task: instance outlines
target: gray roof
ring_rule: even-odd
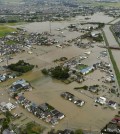
[[[87,68],[81,70],[80,72],[83,73],[87,73],[85,72],[89,71],[93,69],[92,65],[91,67],[87,67]]]
[[[6,129],[1,133],[4,134],[14,134],[16,133],[9,131],[11,130]]]

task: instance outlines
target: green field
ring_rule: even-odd
[[[82,65],[78,65],[75,67],[79,70],[80,70],[84,69],[88,67],[87,65],[81,64]]]
[[[94,2],[93,5],[96,6],[111,7],[120,7],[120,2],[116,3],[111,3],[99,2]]]
[[[23,1],[21,0],[0,0],[0,2],[5,3],[18,3]]]
[[[111,2],[105,2],[107,3],[103,2],[98,2],[87,0],[76,0],[83,3],[88,3],[94,6],[98,6],[109,7],[120,7],[120,2],[113,3]]]
[[[4,25],[0,25],[0,37],[2,37],[8,34],[8,33],[16,31],[14,28],[10,28],[10,27]]]
[[[44,128],[38,124],[34,123],[36,122],[32,122],[25,125],[27,126],[23,129],[23,133],[24,132],[28,134],[41,134],[43,132]]]

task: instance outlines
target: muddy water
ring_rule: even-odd
[[[118,111],[113,111],[109,109],[107,109],[103,110],[101,106],[95,107],[94,104],[94,100],[88,97],[83,94],[76,92],[78,91],[73,90],[74,87],[81,86],[88,84],[88,85],[102,83],[97,79],[100,78],[103,74],[99,71],[96,71],[93,73],[88,76],[92,78],[94,77],[94,81],[93,79],[89,79],[87,80],[82,84],[81,84],[74,82],[70,84],[67,85],[57,80],[52,79],[49,77],[42,77],[38,80],[32,82],[32,85],[36,88],[31,92],[27,92],[25,93],[25,97],[38,104],[40,104],[46,102],[47,102],[54,107],[65,114],[66,116],[66,118],[61,121],[55,128],[56,129],[64,129],[68,127],[72,129],[82,128],[85,129],[89,129],[91,125],[92,127],[92,129],[98,130],[104,126],[117,112]],[[72,103],[61,98],[60,94],[65,91],[67,91],[72,93],[77,97],[78,97],[86,102],[85,106],[81,108],[80,108],[76,106]],[[93,114],[93,110],[94,112],[94,117]],[[108,113],[109,111],[109,115]]]
[[[113,111],[109,109],[107,109],[103,110],[101,106],[95,107],[94,104],[94,100],[88,97],[83,94],[79,93],[72,89],[75,87],[82,86],[88,84],[88,85],[95,84],[102,84],[97,82],[99,78],[100,80],[101,74],[102,76],[101,72],[97,71],[91,74],[90,77],[94,79],[88,79],[85,83],[81,84],[74,82],[68,85],[66,85],[63,83],[57,80],[55,80],[50,77],[45,76],[38,70],[33,72],[29,72],[22,76],[21,77],[31,82],[31,83],[34,88],[35,89],[31,92],[27,92],[25,93],[25,97],[34,102],[38,104],[42,103],[47,102],[54,107],[65,114],[66,118],[61,121],[56,127],[56,129],[61,129],[70,128],[75,129],[80,128],[93,129],[98,129],[103,128],[105,124],[109,122],[113,116],[117,113],[117,111]],[[71,58],[76,56],[81,55],[87,50],[80,49],[74,46],[72,46],[67,48],[61,49],[54,48],[54,51],[50,50],[50,51],[41,55],[37,56],[33,53],[34,58],[29,60],[30,63],[34,63],[36,58],[36,62],[38,62],[38,63],[41,68],[41,65],[45,63],[50,64],[54,59],[59,58],[62,56],[66,56],[67,58]],[[86,103],[84,107],[80,108],[76,106],[72,103],[61,98],[60,95],[63,91],[68,91],[72,93],[76,96],[85,101]],[[32,32],[36,32],[49,31],[49,22],[43,22],[41,23],[33,23],[25,25],[22,26],[29,31]],[[84,61],[85,64],[91,65],[96,62],[98,62],[97,56],[99,56],[99,52],[103,50],[104,49],[101,49],[96,46],[92,51],[91,56],[90,54],[89,58]],[[72,22],[79,22],[82,18],[77,17],[71,21],[57,22],[52,23],[52,29],[54,30],[57,28],[62,28],[69,25]],[[99,13],[95,15],[94,15],[90,21],[103,21],[107,22],[112,20],[112,18],[107,17],[100,13]],[[15,78],[14,80],[10,80],[10,82],[15,81]],[[73,33],[71,31],[71,37]],[[27,58],[26,61],[28,60]]]
[[[51,26],[52,32],[59,28],[63,28],[66,27],[72,23],[88,22],[100,22],[107,23],[113,20],[115,18],[107,16],[102,13],[95,13],[94,15],[90,16],[77,16],[74,18],[72,18],[68,21],[67,21],[51,22]],[[26,24],[15,26],[13,27],[20,27],[25,29],[30,32],[39,32],[50,31],[50,22],[46,21],[48,22],[37,22]],[[84,19],[87,17],[91,18],[88,20]]]
[[[85,22],[83,21],[88,22],[96,22],[107,23],[114,19],[113,17],[110,17],[106,15],[103,14],[105,13],[99,12],[97,13],[93,14],[95,15],[89,16],[84,16],[86,17],[80,16],[78,16],[74,19],[77,21],[82,21]],[[85,20],[85,19],[87,17],[91,19]]]

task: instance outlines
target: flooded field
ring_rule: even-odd
[[[52,47],[46,49],[48,53],[43,53],[37,56],[36,56],[35,52],[29,57],[26,56],[28,55],[23,54],[22,56],[17,54],[18,58],[21,56],[26,57],[26,61],[28,61],[33,64],[34,63],[38,64],[39,68],[34,70],[33,72],[29,72],[22,76],[16,79],[18,79],[23,78],[29,81],[33,87],[33,91],[24,93],[26,94],[23,95],[28,99],[37,104],[40,104],[46,102],[65,114],[66,117],[56,126],[55,127],[56,131],[58,129],[63,129],[67,128],[74,129],[80,128],[90,130],[90,127],[91,128],[98,131],[102,128],[103,128],[105,124],[111,120],[116,113],[117,115],[117,110],[112,110],[108,108],[106,109],[100,106],[96,107],[94,101],[96,95],[93,95],[89,93],[83,93],[75,91],[74,88],[77,87],[81,86],[94,84],[98,84],[102,85],[102,77],[104,77],[107,75],[103,72],[99,72],[101,71],[97,70],[93,73],[89,74],[85,81],[81,84],[80,84],[76,82],[72,82],[72,83],[67,85],[60,81],[53,79],[52,78],[48,76],[44,76],[40,71],[41,67],[47,67],[51,66],[51,62],[56,58],[60,58],[62,56],[60,55],[70,58],[81,55],[83,55],[86,50],[78,48],[75,46],[70,46],[63,49],[59,49],[55,47],[50,48]],[[77,97],[85,101],[85,106],[81,107],[81,108],[76,106],[72,103],[61,98],[60,94],[66,91],[73,93],[73,94]],[[86,60],[83,61],[84,64],[91,65],[96,62],[98,62],[97,56],[99,56],[99,53],[106,49],[100,48],[96,46],[100,44],[94,44],[94,48],[89,49],[89,51],[93,51],[91,53]],[[23,112],[25,116],[34,120],[40,124],[42,124],[48,128],[52,128],[52,126],[43,122],[43,121],[35,117],[31,114],[21,107],[18,107],[15,112],[19,112],[19,110],[23,111]],[[0,94],[3,94],[3,98],[1,97],[2,101],[7,101],[9,97],[8,98],[8,94],[5,93],[6,87],[4,91],[3,88],[0,92]],[[109,96],[107,95],[108,98],[118,101],[118,98],[114,96]],[[16,80],[14,79],[11,80],[7,82],[8,85],[14,81]],[[102,60],[107,61],[108,61],[108,57],[106,57]],[[46,66],[41,61],[41,60],[47,63]],[[1,83],[4,85],[2,85],[4,88],[5,84],[6,83]],[[41,47],[42,51],[45,48]],[[107,85],[108,87],[110,86],[111,87],[113,85]],[[39,49],[37,49],[37,54],[39,51]],[[33,58],[29,58],[31,57],[35,57]],[[99,81],[97,80],[100,79]],[[94,117],[93,115],[94,112]]]
[[[47,31],[49,32],[50,30],[50,26],[51,25],[52,33],[55,34],[53,33],[57,30],[56,29],[60,28],[62,29],[68,26],[72,23],[75,24],[73,23],[88,22],[98,22],[107,23],[113,20],[115,18],[111,17],[110,17],[106,15],[105,15],[102,13],[97,13],[91,16],[77,16],[74,18],[72,18],[68,21],[51,22],[52,23],[50,24],[51,23],[49,22],[36,22],[27,24],[16,26],[14,27],[19,27],[23,28],[28,31],[31,32],[37,32],[39,33]],[[85,18],[87,18],[87,17],[91,19],[86,20]],[[73,35],[74,37],[74,34]]]
[[[68,85],[65,84],[57,80],[47,77],[41,80],[33,81],[32,84],[34,87],[36,89],[31,92],[33,93],[29,92],[25,93],[25,97],[29,99],[38,104],[40,104],[46,102],[53,106],[60,111],[62,111],[66,116],[66,118],[60,122],[61,123],[54,128],[57,129],[64,129],[67,127],[74,129],[80,128],[87,129],[89,130],[92,125],[92,129],[96,130],[100,130],[104,125],[105,124],[111,120],[115,113],[116,115],[118,111],[114,111],[110,109],[102,109],[104,108],[100,106],[96,107],[94,105],[94,99],[91,98],[86,95],[87,94],[76,92],[78,91],[73,90],[74,88],[74,87],[86,85],[97,84],[101,84],[102,82],[102,78],[99,82],[98,79],[99,79],[106,74],[99,72],[101,71],[95,71],[93,74],[89,75],[87,80],[84,83],[80,84],[74,82]],[[85,106],[81,107],[83,108],[77,107],[72,103],[61,98],[60,94],[66,91],[73,93],[76,96],[85,101]],[[93,110],[94,112],[94,117],[93,114]],[[109,115],[108,113],[109,111]]]
[[[44,76],[41,72],[41,68],[49,68],[58,64],[53,61],[62,57],[66,57],[69,59],[83,55],[85,56],[84,52],[89,51],[91,52],[87,57],[82,63],[90,66],[98,62],[102,61],[109,62],[108,56],[98,59],[101,51],[105,51],[105,48],[99,48],[98,45],[105,45],[102,43],[92,43],[93,47],[86,49],[79,48],[71,43],[71,46],[67,46],[64,48],[58,48],[55,46],[34,46],[34,49],[32,49],[33,54],[28,54],[27,52],[16,54],[13,59],[8,62],[10,63],[15,63],[16,61],[24,59],[25,61],[38,66],[33,71],[29,72],[18,78],[9,80],[9,81],[1,83],[1,87],[4,87],[0,91],[1,96],[1,101],[8,101],[9,96],[6,92],[8,86],[14,81],[18,79],[23,78],[30,82],[33,87],[33,91],[27,92],[24,94],[26,98],[37,104],[40,104],[46,102],[60,111],[65,114],[66,117],[54,128],[57,129],[63,129],[67,128],[74,129],[81,128],[90,130],[90,129],[99,131],[113,118],[115,114],[117,114],[118,110],[113,110],[109,108],[104,109],[104,107],[99,105],[96,107],[94,102],[96,97],[100,97],[100,95],[106,95],[107,99],[112,99],[118,102],[119,98],[112,94],[108,94],[108,90],[106,90],[104,94],[101,90],[101,94],[92,94],[88,92],[78,92],[74,90],[74,88],[86,85],[91,85],[96,84],[103,85],[103,78],[101,77],[106,77],[106,74],[104,72],[100,72],[100,70],[96,70],[88,75],[85,79],[86,80],[82,83],[73,82],[68,85],[60,81],[53,79],[49,76]],[[42,22],[38,23],[34,22],[36,23],[27,24],[19,26],[30,32],[40,32],[49,31],[49,22]],[[85,106],[81,107],[77,107],[72,103],[61,98],[60,93],[67,91],[73,94],[77,97],[85,101]],[[76,23],[81,21],[85,21],[85,17],[78,17],[70,21],[58,22],[52,22],[51,26],[53,34],[59,34],[59,31],[55,30],[59,28],[64,28],[72,23]],[[101,13],[98,13],[90,17],[89,22],[93,21],[94,23],[97,19],[97,22],[103,22],[107,23],[114,18],[106,16]],[[45,126],[52,129],[52,126],[48,124],[37,118],[30,113],[29,114],[26,110],[19,106],[16,112],[21,111],[28,117],[29,116],[33,120],[45,125]],[[67,39],[76,38],[82,34],[78,32],[69,32],[65,29],[63,35],[67,35],[63,40]],[[108,89],[114,85],[110,84],[105,84]],[[0,65],[5,64],[4,62]]]
[[[98,13],[93,14],[95,15],[89,16],[84,16],[86,17],[81,16],[77,16],[75,19],[76,21],[82,21],[85,22],[83,21],[88,22],[96,22],[107,23],[113,20],[115,18],[111,17],[110,17],[106,15],[103,15],[105,14],[100,12]],[[86,20],[85,18],[87,18],[87,17],[91,19]],[[73,20],[74,20],[74,19],[73,19]]]

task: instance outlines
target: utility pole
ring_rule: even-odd
[[[90,127],[90,134],[92,134],[91,131],[91,124]]]
[[[69,129],[68,126],[68,118],[66,124],[67,122],[66,126],[67,124],[66,128]]]
[[[9,49],[8,52],[6,54],[6,66],[8,66],[9,60]]]
[[[63,36],[63,31],[60,31],[61,37],[61,41],[63,46],[64,41]]]
[[[2,47],[0,43],[0,56],[2,56]]]
[[[80,45],[82,42],[82,37],[80,37]]]
[[[9,49],[7,53],[6,51],[6,74],[7,72],[9,61]]]
[[[8,54],[6,57],[6,63],[7,61],[6,66],[8,66]]]

